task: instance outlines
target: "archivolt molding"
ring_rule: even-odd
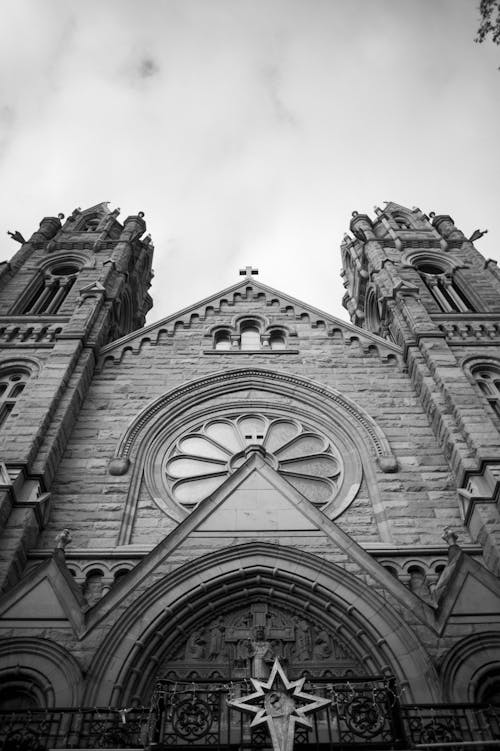
[[[348,642],[369,673],[395,674],[409,701],[435,701],[439,695],[437,678],[432,664],[416,635],[377,592],[341,568],[305,552],[271,544],[251,543],[214,552],[184,566],[155,583],[129,607],[108,633],[94,658],[85,702],[90,705],[129,705],[144,699],[152,691],[158,664],[191,629],[221,613],[226,613],[253,601],[264,600],[289,609],[298,614],[305,613],[323,627],[331,629]]]
[[[20,679],[24,676],[34,678],[38,687],[43,693],[47,706],[79,706],[82,677],[80,668],[74,658],[64,648],[52,641],[45,638],[13,637],[0,639],[0,678],[15,673]]]
[[[467,267],[451,254],[431,249],[411,249],[404,252],[401,257],[401,266],[415,268],[415,264],[426,263],[432,263],[443,267],[443,273],[453,273],[455,270]]]
[[[110,474],[119,475],[125,474],[132,462],[133,467],[118,540],[119,544],[129,544],[131,537],[139,492],[143,478],[152,498],[162,511],[179,523],[189,513],[171,499],[162,467],[162,456],[170,442],[179,437],[180,433],[213,415],[245,410],[272,414],[284,417],[288,416],[313,426],[331,437],[343,456],[345,470],[335,498],[322,509],[331,519],[339,516],[356,497],[364,473],[382,539],[388,539],[385,515],[380,502],[373,458],[385,473],[397,470],[397,464],[384,434],[369,415],[340,393],[312,381],[288,374],[258,369],[240,369],[213,375],[189,383],[163,395],[138,415],[124,435],[109,468]],[[249,390],[259,394],[253,401],[243,397]]]
[[[4,357],[0,357],[0,371],[5,372],[8,370],[13,370],[20,369],[29,373],[30,378],[36,377],[41,369],[41,364],[38,359],[22,356],[17,354],[13,357],[5,353]]]
[[[157,419],[160,413],[164,420],[168,419],[172,411],[179,412],[230,391],[234,392],[252,388],[270,392],[277,391],[296,400],[311,402],[320,399],[326,400],[333,410],[339,411],[354,419],[354,423],[369,439],[374,455],[380,459],[381,468],[391,472],[396,469],[395,460],[385,435],[370,416],[357,405],[339,392],[308,379],[287,374],[263,369],[240,369],[218,373],[192,382],[177,388],[160,397],[142,411],[131,424],[120,442],[115,458],[130,458],[137,444],[154,436]]]
[[[474,634],[458,642],[447,654],[441,668],[444,697],[444,701],[451,702],[478,702],[478,693],[488,674],[494,673],[500,677],[500,632],[488,631]]]
[[[471,380],[474,381],[474,372],[481,368],[487,369],[490,368],[500,373],[500,357],[493,357],[485,352],[484,355],[475,354],[467,357],[462,361],[462,367]]]
[[[76,252],[72,248],[71,250],[54,252],[47,258],[42,259],[37,267],[44,271],[46,270],[50,271],[51,267],[56,266],[61,263],[74,263],[80,267],[80,269],[89,262],[89,255],[85,253]]]

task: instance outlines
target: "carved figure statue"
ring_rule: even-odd
[[[223,617],[221,615],[216,623],[211,626],[208,647],[208,659],[214,662],[224,656],[225,652],[225,641],[224,637],[225,633],[225,626]]]
[[[321,629],[317,631],[314,641],[313,654],[314,659],[323,659],[331,656],[332,650],[331,639],[329,635],[326,630]]]
[[[195,630],[188,639],[186,646],[186,651],[185,660],[202,660],[205,656],[206,641],[203,630]]]
[[[256,631],[255,639],[249,641],[249,655],[252,659],[252,664],[251,673],[252,677],[259,679],[263,679],[267,678],[269,672],[266,663],[273,661],[275,655],[272,645],[265,637],[265,633],[263,628],[259,627]]]
[[[66,528],[59,532],[55,539],[56,543],[55,548],[57,550],[64,550],[66,546],[72,541],[70,530]]]
[[[312,644],[311,631],[308,623],[303,619],[299,619],[296,623],[295,634],[296,638],[295,643],[295,658],[300,661],[308,660],[311,658]]]

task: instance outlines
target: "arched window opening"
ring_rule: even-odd
[[[398,573],[395,567],[388,565],[384,564],[384,566],[383,566],[386,570],[389,573],[396,579],[398,579]]]
[[[104,574],[102,570],[98,569],[92,569],[87,574],[84,586],[84,596],[89,606],[92,606],[98,602],[103,596],[103,582]]]
[[[231,342],[229,333],[226,331],[220,331],[215,334],[214,345],[215,350],[229,350],[231,347]]]
[[[44,277],[36,283],[35,288],[21,312],[23,314],[39,315],[44,314],[52,315],[56,313],[67,296],[75,282],[80,268],[76,264],[68,263],[62,263],[53,267],[46,271]]]
[[[286,349],[286,341],[284,332],[280,330],[276,330],[271,332],[269,343],[272,350],[282,350]]]
[[[500,417],[500,367],[498,371],[492,367],[477,367],[473,372],[473,376],[481,391],[487,400],[489,405],[499,419]]]
[[[438,265],[428,262],[421,262],[416,267],[422,279],[443,312],[470,312],[474,310],[471,304],[460,289],[458,288],[453,279],[451,273],[447,273]]]
[[[114,582],[116,583],[122,579],[129,573],[129,569],[125,568],[122,568],[117,571],[116,572],[114,576]]]
[[[496,706],[500,706],[500,671],[496,670],[483,677],[482,678],[476,694],[475,701],[478,703]]]
[[[84,224],[81,231],[90,232],[96,231],[99,225],[100,221],[98,217],[89,217]]]
[[[425,600],[430,599],[430,591],[427,583],[425,571],[422,567],[415,565],[408,568],[409,581],[408,582],[409,589],[415,594]]]
[[[0,711],[27,710],[39,709],[43,706],[40,701],[39,692],[27,681],[11,680],[5,679],[6,683],[0,690]]]
[[[395,215],[394,220],[399,229],[410,230],[411,228],[407,220],[404,218]]]
[[[378,301],[374,290],[370,289],[367,295],[365,305],[365,320],[367,328],[375,334],[382,335],[382,323]]]
[[[28,372],[21,370],[13,370],[0,375],[0,428],[3,426],[14,407],[18,398],[25,389],[29,376]]]
[[[260,331],[256,324],[252,323],[243,324],[241,328],[241,342],[240,344],[241,350],[253,350],[260,349]]]

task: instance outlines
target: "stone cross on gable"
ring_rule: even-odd
[[[239,274],[245,276],[249,276],[256,275],[259,273],[257,268],[254,268],[250,266],[246,266],[244,269],[240,269]]]

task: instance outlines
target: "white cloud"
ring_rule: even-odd
[[[473,45],[477,16],[468,0],[369,0],[266,0],[151,0],[141,3],[131,0],[44,0],[6,0],[3,5],[3,38],[0,45],[2,80],[0,111],[3,212],[1,232],[4,258],[16,250],[5,231],[16,228],[29,236],[43,216],[106,200],[122,207],[122,216],[144,210],[156,247],[153,317],[160,317],[237,280],[240,265],[258,265],[263,281],[345,317],[340,305],[343,290],[338,273],[340,262],[338,247],[353,210],[368,211],[387,200],[452,214],[466,233],[487,225],[491,232],[479,243],[485,254],[500,258],[498,209],[498,48]]]

